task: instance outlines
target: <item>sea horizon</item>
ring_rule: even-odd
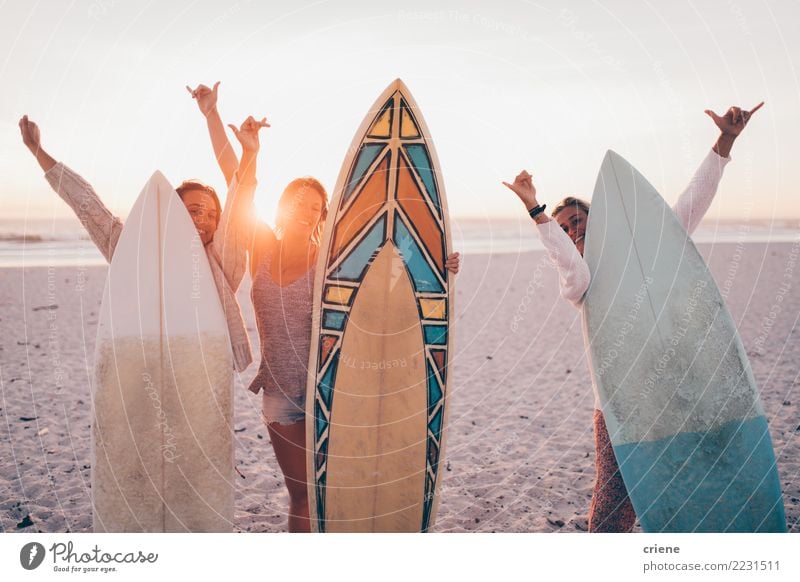
[[[75,217],[55,218],[0,218],[0,268],[48,266],[89,266],[106,264],[104,259],[79,221]],[[527,216],[514,217],[456,217],[451,219],[452,244],[453,250],[466,254],[520,253],[545,250]],[[755,243],[792,243],[800,240],[800,218],[762,219],[705,219],[691,238],[698,244]]]

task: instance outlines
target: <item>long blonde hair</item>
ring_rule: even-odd
[[[309,176],[304,176],[293,180],[288,184],[281,195],[278,205],[280,208],[286,198],[302,188],[310,188],[317,192],[322,198],[323,206],[317,227],[311,236],[311,240],[318,245],[321,245],[325,222],[328,211],[328,195],[323,185],[316,178]],[[276,219],[276,228],[279,232],[283,232],[283,226],[279,223],[280,215]]]

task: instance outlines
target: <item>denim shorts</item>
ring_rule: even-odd
[[[261,419],[267,424],[275,423],[284,424],[293,424],[304,420],[305,416],[305,394],[302,390],[298,396],[294,398],[289,394],[279,391],[271,391],[263,390]]]

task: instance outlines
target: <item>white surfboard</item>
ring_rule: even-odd
[[[709,532],[786,531],[784,510],[773,448],[753,375],[739,334],[705,262],[667,204],[647,180],[619,155],[609,151],[603,162],[593,196],[584,254],[592,275],[584,306],[584,331],[589,348],[591,367],[614,451],[629,494],[644,531]]]
[[[226,322],[204,247],[179,196],[161,173],[156,172],[144,187],[127,220],[115,250],[107,279],[98,327],[93,405],[92,482],[95,532],[227,532],[233,530],[234,452],[232,433],[232,359]]]

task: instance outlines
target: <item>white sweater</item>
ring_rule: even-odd
[[[561,296],[572,303],[576,308],[580,308],[589,285],[590,275],[588,265],[578,251],[574,243],[554,219],[537,225],[537,229],[547,253],[555,266],[559,274]],[[712,203],[725,166],[731,158],[722,158],[711,149],[673,208],[676,217],[688,234],[692,234]]]
[[[588,265],[578,251],[574,243],[554,219],[537,225],[537,229],[547,253],[558,271],[561,296],[580,309],[590,282],[590,273]],[[724,170],[731,158],[723,158],[711,150],[705,158],[674,206],[673,210],[679,222],[690,236],[694,231],[712,203]],[[595,394],[595,408],[600,409],[599,396],[593,379],[593,386]]]
[[[213,241],[205,247],[214,279],[226,318],[236,371],[243,372],[252,361],[252,352],[245,324],[235,295],[246,269],[246,251],[250,234],[237,226],[241,221],[233,201],[238,197],[251,200],[256,187],[255,179],[245,179],[241,184],[236,177],[231,184]],[[73,210],[106,260],[110,263],[123,228],[123,222],[108,210],[90,184],[67,166],[59,162],[44,175],[53,189]]]

